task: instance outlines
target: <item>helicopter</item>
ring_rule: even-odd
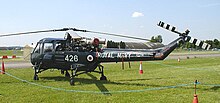
[[[100,44],[105,44],[105,40],[103,40],[96,38],[93,39],[84,37],[77,36],[73,36],[68,32],[66,32],[64,38],[44,38],[39,41],[33,50],[31,54],[31,58],[30,59],[33,66],[34,71],[34,75],[33,80],[39,80],[38,74],[42,72],[51,68],[61,70],[61,74],[64,74],[65,76],[70,78],[70,85],[74,85],[75,82],[74,79],[78,75],[90,72],[95,72],[101,74],[100,80],[107,80],[107,78],[104,74],[104,66],[100,63],[111,62],[119,62],[142,61],[148,61],[163,60],[177,47],[179,43],[189,42],[208,50],[210,47],[210,45],[192,37],[187,35],[191,32],[187,29],[184,33],[177,31],[176,27],[170,25],[160,21],[157,25],[161,27],[179,35],[179,37],[167,45],[159,48],[153,49],[126,49],[100,48]],[[0,37],[14,36],[19,35],[34,34],[38,33],[51,32],[65,31],[84,32],[94,33],[103,35],[107,35],[134,39],[148,41],[150,40],[142,38],[137,37],[127,36],[118,34],[101,32],[87,30],[83,30],[74,28],[63,28],[61,29],[46,30],[27,32],[17,33],[0,35]],[[70,74],[68,71],[71,71],[71,76]]]

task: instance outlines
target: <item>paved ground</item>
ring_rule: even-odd
[[[220,57],[220,54],[173,54],[169,55],[166,59],[179,59],[177,58],[183,59],[192,58],[207,57]],[[4,62],[5,68],[32,68],[32,64],[30,62],[26,61],[17,61],[15,62],[5,62],[5,64]],[[0,68],[2,68],[2,65],[0,65]],[[2,64],[1,61],[0,63]]]
[[[14,62],[4,62],[4,64],[5,68],[32,68],[32,64],[30,62],[26,61],[18,61]],[[2,62],[0,67],[2,68]]]
[[[192,58],[205,57],[220,57],[220,53],[218,54],[173,54],[172,56],[172,54],[167,57],[166,59],[179,59],[177,58],[183,59]]]

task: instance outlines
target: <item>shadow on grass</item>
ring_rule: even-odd
[[[106,81],[98,80],[97,77],[94,76],[94,75],[87,73],[88,76],[92,78],[91,79],[85,78],[74,78],[75,82],[79,82],[81,84],[79,85],[94,84],[96,83],[101,84],[110,84],[119,85],[134,86],[144,86],[144,87],[148,86],[157,87],[162,87],[159,85],[152,85],[148,84],[136,83],[127,83],[130,81],[135,81],[146,80],[150,80],[148,79],[141,79],[125,80],[121,80],[122,82]],[[40,77],[40,79],[50,80],[61,81],[70,81],[70,79],[62,76],[58,76],[54,77]]]
[[[104,83],[100,83],[94,82],[95,84],[104,95],[110,95],[111,97],[111,93],[109,93],[108,89],[102,84]],[[94,81],[94,79],[97,80],[97,79],[94,75],[87,73],[87,75],[93,79]]]
[[[101,92],[105,95],[110,95],[110,96],[112,95],[109,91],[104,85],[105,84],[120,85],[129,86],[133,86],[148,87],[148,86],[153,87],[161,87],[161,85],[153,85],[141,83],[131,83],[128,81],[135,81],[148,80],[152,80],[150,79],[140,79],[126,80],[122,80],[122,82],[106,81],[98,80],[98,78],[93,75],[89,73],[86,74],[92,79],[86,78],[74,78],[75,83],[76,82],[78,82],[81,84],[79,85],[95,84],[100,91]],[[70,81],[70,79],[62,76],[58,76],[54,77],[40,77],[40,79],[50,80],[61,81]],[[161,78],[155,78],[158,79],[163,79]]]
[[[109,84],[107,82],[109,81],[99,81],[99,83],[97,79],[94,75],[87,73],[88,76],[92,78],[91,79],[81,78],[74,78],[75,83],[76,82],[80,82],[80,84],[95,84],[100,91],[105,95],[110,95],[111,96],[112,95],[104,85],[105,84]],[[70,81],[70,79],[62,76],[59,76],[55,77],[41,77],[41,79],[48,80],[63,81]]]
[[[40,77],[40,79],[50,80],[61,81],[70,81],[70,79],[66,77],[62,76],[55,76],[53,77]]]
[[[215,86],[211,88],[211,90],[215,90],[215,91],[219,89],[220,89],[220,86]]]

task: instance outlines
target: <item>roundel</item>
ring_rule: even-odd
[[[92,55],[88,55],[87,58],[88,61],[91,62],[93,61],[93,56]]]

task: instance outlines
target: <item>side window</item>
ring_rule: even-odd
[[[44,48],[43,52],[45,53],[48,52],[52,52],[53,50],[53,43],[44,43]]]
[[[40,53],[40,48],[41,44],[39,43],[38,42],[33,52],[34,53]]]

